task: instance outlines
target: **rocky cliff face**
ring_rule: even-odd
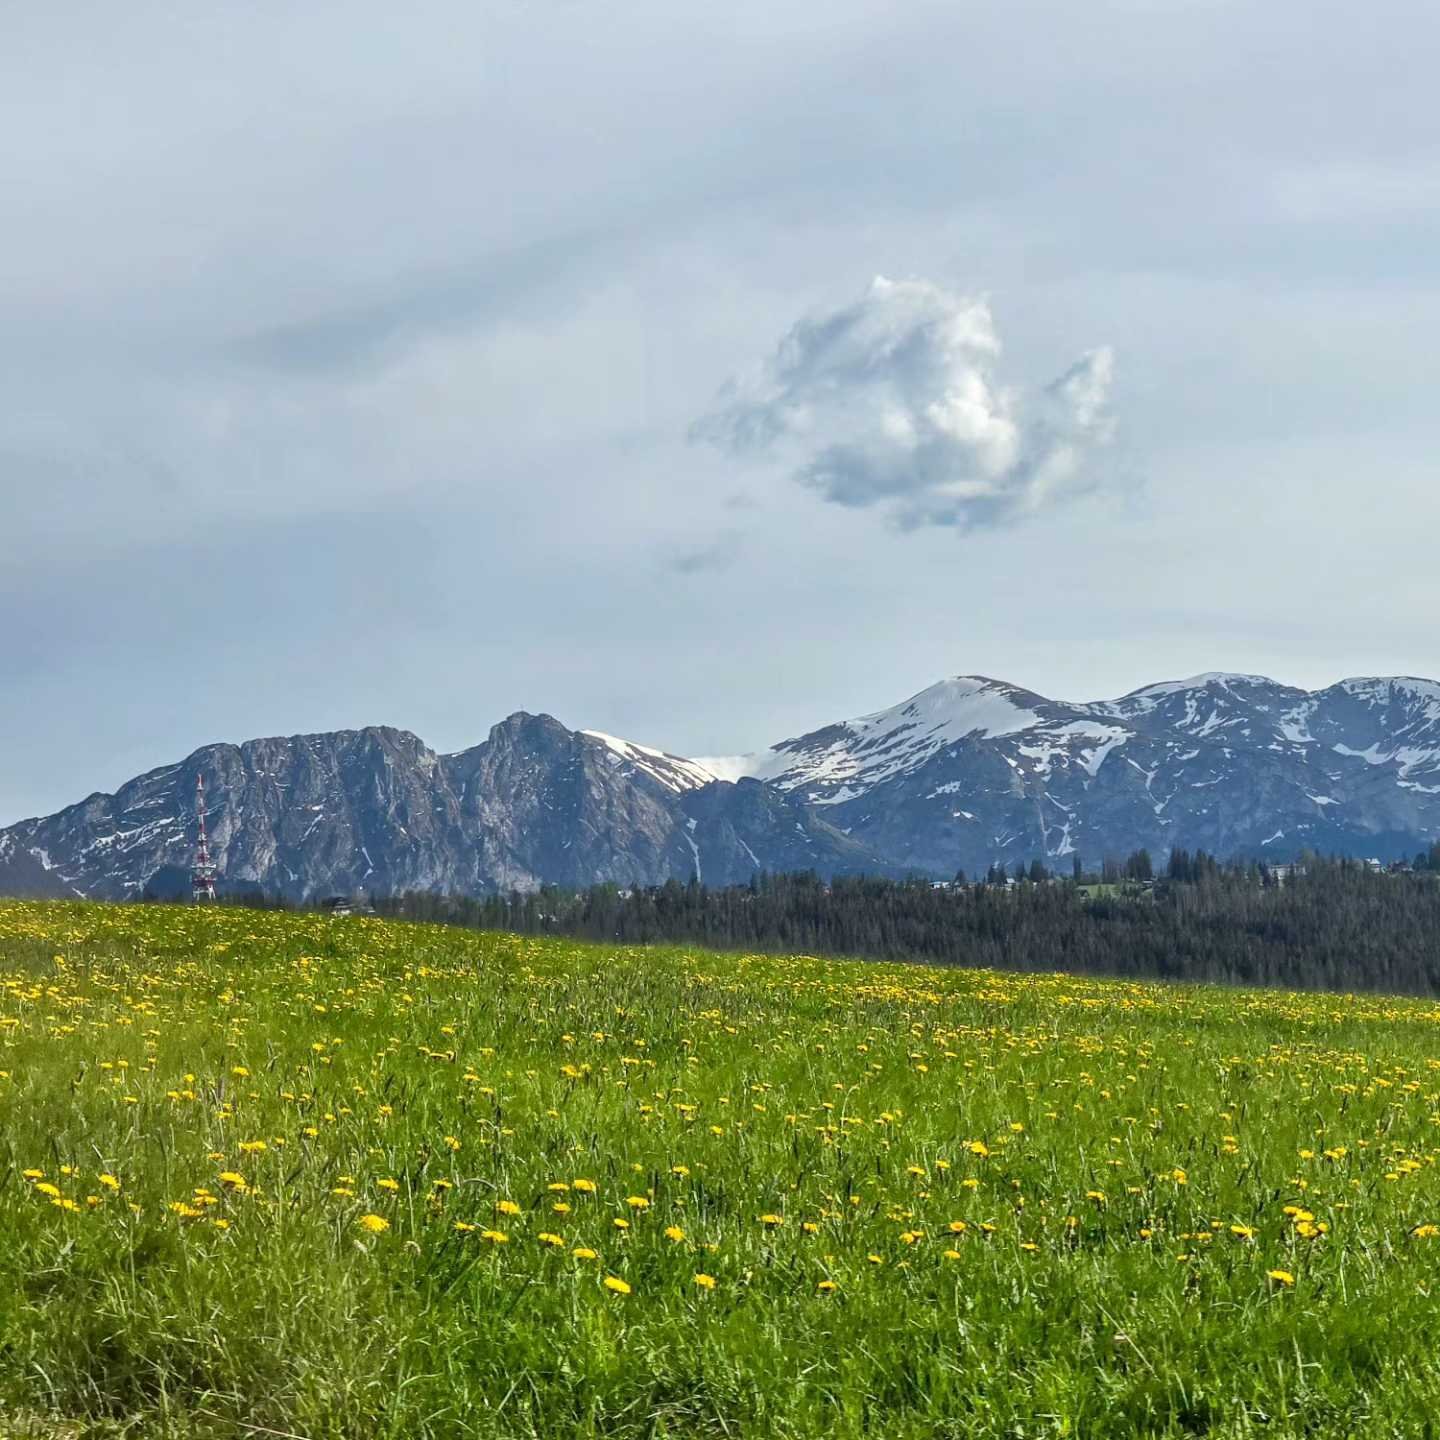
[[[571,731],[549,717],[516,714],[494,728],[486,742],[456,755],[438,756],[410,733],[384,727],[205,747],[178,764],[138,777],[112,795],[98,794],[49,818],[26,821],[0,833],[0,893],[136,896],[159,873],[170,879],[193,859],[195,779],[203,774],[209,806],[211,843],[223,890],[258,888],[298,900],[352,890],[465,892],[601,882],[655,884],[700,873],[713,884],[746,880],[758,868],[792,868],[801,862],[827,871],[884,870],[883,862],[824,823],[797,797],[767,792],[753,780],[736,785],[716,781],[689,762],[607,737]]]
[[[0,894],[135,896],[162,873],[172,886],[193,859],[195,780],[204,775],[221,884],[307,899],[332,892],[426,890],[470,893],[541,885],[652,884],[699,875],[709,884],[745,882],[756,870],[950,874],[1039,858],[1063,866],[1077,852],[1089,863],[1145,845],[1159,858],[1174,847],[1284,859],[1306,848],[1393,859],[1440,839],[1440,683],[1408,678],[1356,679],[1310,693],[1254,676],[1216,674],[1146,687],[1114,701],[1066,704],[982,676],[949,679],[892,708],[793,738],[757,755],[689,761],[596,732],[571,731],[552,718],[518,713],[496,726],[480,746],[439,756],[410,733],[381,727],[211,747],[56,814],[0,830]]]

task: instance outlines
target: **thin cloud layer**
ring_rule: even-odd
[[[905,529],[925,525],[977,528],[1016,520],[1099,483],[1096,457],[1114,438],[1114,421],[1108,405],[1114,356],[1106,346],[1088,352],[1035,397],[1000,382],[993,371],[1002,350],[986,300],[959,295],[924,280],[891,281],[881,276],[859,301],[835,312],[803,319],[786,336],[772,360],[752,382],[728,386],[715,410],[692,426],[692,436],[739,457],[777,453],[794,465],[795,479],[842,507],[881,507]]]

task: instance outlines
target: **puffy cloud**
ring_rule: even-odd
[[[903,526],[937,525],[970,528],[1012,521],[1095,484],[1094,458],[1113,438],[1114,422],[1108,406],[1114,354],[1106,347],[1090,351],[1042,391],[1028,398],[993,374],[1001,349],[988,303],[921,280],[892,281],[878,276],[858,303],[796,323],[760,376],[727,387],[714,410],[693,425],[691,435],[737,455],[778,453],[794,464],[796,478],[836,504],[853,507],[882,506]]]

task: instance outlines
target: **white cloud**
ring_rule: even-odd
[[[1038,395],[1028,398],[993,374],[1001,347],[986,300],[962,296],[923,280],[892,281],[878,276],[858,303],[796,323],[762,373],[749,383],[728,386],[715,410],[695,424],[691,435],[737,455],[776,453],[792,462],[796,479],[840,506],[882,506],[903,527],[935,525],[971,528],[1014,520],[1094,483],[1093,458],[1113,439],[1114,423],[1108,407],[1114,357],[1107,347],[1090,351]]]

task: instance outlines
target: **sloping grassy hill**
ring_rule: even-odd
[[[0,922],[0,1434],[210,1437],[702,1436],[1327,1436],[1427,1434],[1440,1405],[1433,1321],[1440,1278],[1440,1009],[1427,1002],[1185,988],[826,961],[593,947],[393,924],[204,909],[1,904]]]

